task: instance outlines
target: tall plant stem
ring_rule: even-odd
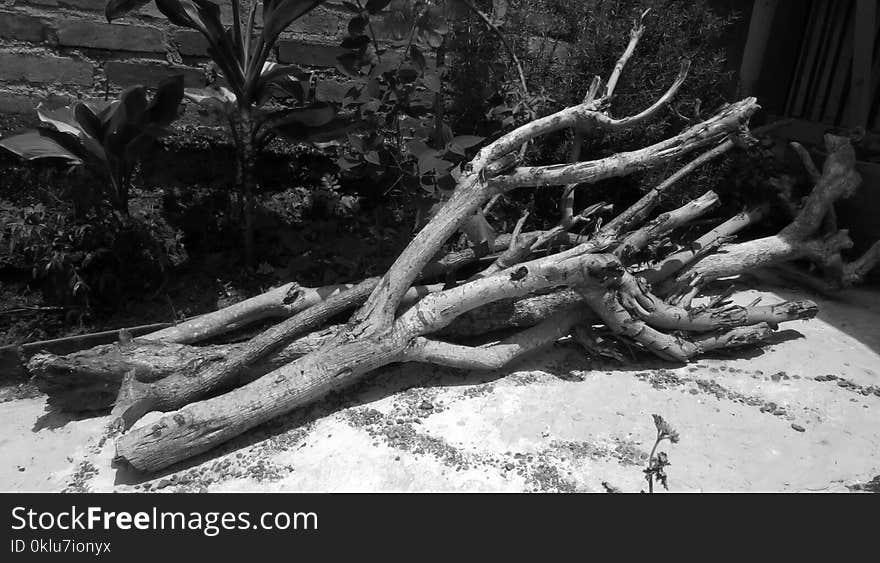
[[[256,184],[255,170],[256,158],[256,148],[254,144],[255,130],[253,118],[249,108],[241,108],[236,146],[237,186],[242,198],[244,258],[245,264],[249,267],[253,266],[255,257],[254,226],[254,215]]]

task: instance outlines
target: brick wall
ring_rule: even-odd
[[[31,114],[39,102],[65,103],[78,98],[103,98],[133,84],[155,85],[162,78],[182,72],[188,87],[205,86],[206,42],[198,32],[170,25],[152,3],[141,9],[139,13],[108,23],[104,17],[105,0],[0,0],[0,114]],[[334,66],[340,37],[344,34],[349,17],[338,2],[328,2],[292,25],[278,45],[278,60],[321,69]],[[221,5],[224,23],[231,24],[231,0],[214,0]],[[196,118],[193,112],[187,112],[185,122]],[[338,84],[328,81],[322,88],[332,88]]]

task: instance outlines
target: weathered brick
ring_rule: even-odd
[[[286,63],[294,63],[299,65],[321,67],[335,67],[337,56],[348,51],[338,46],[334,45],[311,43],[295,40],[283,40],[279,42],[279,61]]]
[[[14,39],[33,42],[42,42],[45,38],[46,27],[40,19],[29,15],[0,11],[0,38]]]
[[[123,87],[140,84],[148,86],[153,86],[163,79],[178,74],[183,74],[185,86],[190,87],[199,87],[204,86],[204,74],[199,68],[154,62],[139,62],[109,61],[104,66],[104,72],[110,82]]]
[[[279,62],[292,63],[306,66],[327,67],[334,67],[336,63],[336,57],[347,51],[336,44],[326,44],[287,39],[283,39],[278,42],[279,52]],[[179,47],[180,54],[184,56],[196,56],[203,57],[207,56],[208,41],[198,32],[189,30],[181,30],[174,33],[174,39]]]
[[[163,32],[157,28],[146,26],[100,23],[82,20],[63,23],[58,28],[58,40],[61,45],[93,48],[98,49],[146,52],[165,52]]]
[[[174,33],[174,41],[178,44],[180,54],[186,56],[199,56],[203,57],[207,56],[207,49],[209,45],[207,41],[201,33],[197,31],[187,30],[181,30]]]
[[[4,92],[0,92],[0,113],[30,113],[36,106],[38,102],[33,96]]]
[[[316,8],[305,16],[293,22],[287,29],[287,31],[299,34],[318,36],[338,37],[347,32],[348,18],[337,13],[320,8]]]
[[[0,79],[7,81],[22,81],[40,83],[60,83],[84,85],[91,85],[93,81],[93,69],[91,65],[85,62],[70,58],[51,56],[39,56],[5,52],[0,54]]]
[[[0,91],[0,113],[20,113],[29,114],[33,112],[38,104],[42,102],[47,102],[54,106],[68,105],[71,101],[69,96],[51,94],[47,96],[40,95],[24,94],[13,92]]]

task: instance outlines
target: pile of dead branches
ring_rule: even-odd
[[[212,448],[256,426],[356,382],[378,368],[396,362],[424,362],[469,369],[494,369],[569,335],[596,353],[604,353],[600,331],[608,331],[663,358],[683,362],[710,350],[759,344],[782,322],[815,316],[818,308],[809,300],[770,305],[732,305],[725,294],[697,307],[694,300],[707,283],[776,262],[808,258],[837,275],[842,283],[852,283],[877,262],[878,248],[854,263],[844,264],[839,252],[851,245],[848,235],[834,226],[832,202],[851,193],[860,183],[852,147],[843,138],[827,137],[828,156],[821,171],[807,161],[816,183],[808,198],[791,204],[792,222],[774,236],[732,243],[738,233],[763,218],[765,208],[747,209],[664,258],[646,263],[637,259],[641,251],[714,208],[720,199],[712,190],[674,210],[654,215],[673,184],[702,165],[751,140],[746,123],[759,106],[753,97],[725,106],[715,115],[659,143],[596,160],[580,161],[575,149],[571,163],[532,167],[520,166],[521,147],[543,136],[570,127],[578,136],[629,129],[645,123],[662,111],[686,78],[687,64],[662,98],[637,115],[615,119],[608,110],[619,77],[643,30],[640,23],[632,32],[630,43],[604,87],[597,76],[582,103],[523,125],[482,148],[464,170],[451,197],[415,237],[384,276],[355,284],[312,289],[291,283],[235,305],[149,335],[64,356],[36,355],[28,368],[56,406],[79,409],[112,409],[117,433],[117,460],[144,471],[155,471]],[[482,210],[492,199],[517,189],[541,189],[566,185],[559,226],[546,231],[522,232],[522,220],[513,231],[477,247],[437,257],[446,241],[459,230],[486,220]],[[674,162],[685,157],[688,163],[610,220],[599,221],[611,206],[599,202],[575,213],[573,192],[581,186]],[[278,323],[244,343],[197,346],[207,339],[271,317]],[[329,319],[358,307],[345,325],[328,326]],[[151,410],[167,413],[154,423],[134,425]],[[486,335],[486,344],[461,344],[460,336]],[[476,275],[460,276],[479,263]]]

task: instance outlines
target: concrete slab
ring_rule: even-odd
[[[669,454],[670,491],[847,491],[847,485],[866,482],[880,473],[880,291],[861,289],[842,292],[837,300],[817,299],[822,311],[816,320],[786,324],[775,342],[760,350],[704,359],[682,368],[655,360],[623,366],[589,360],[572,344],[561,343],[500,373],[465,373],[419,365],[392,366],[353,390],[277,420],[217,450],[157,476],[141,477],[112,469],[113,443],[99,437],[108,417],[67,420],[56,416],[41,419],[46,403],[42,396],[11,398],[0,406],[0,490],[154,491],[548,491],[575,492],[604,491],[603,482],[632,493],[647,488],[642,473],[655,434],[651,413],[660,414],[678,430],[682,440],[660,447]],[[739,292],[735,299],[746,303],[761,295],[765,303],[801,297],[796,291],[777,290]]]

